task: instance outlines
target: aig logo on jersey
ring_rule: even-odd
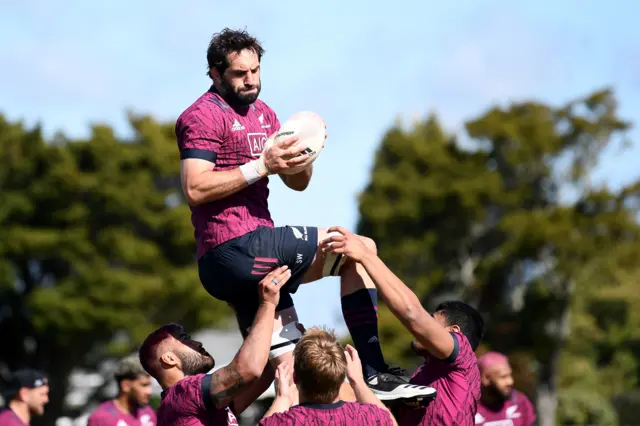
[[[247,135],[251,156],[259,157],[264,149],[265,144],[267,140],[267,133],[248,133]]]

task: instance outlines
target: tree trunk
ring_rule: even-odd
[[[538,418],[537,425],[542,426],[556,426],[556,413],[558,405],[557,384],[557,378],[559,371],[559,365],[562,352],[569,332],[570,316],[570,306],[569,302],[572,289],[570,284],[567,289],[567,294],[562,296],[562,300],[558,300],[558,310],[555,318],[550,318],[547,324],[547,333],[551,337],[552,343],[546,362],[541,363],[538,379],[536,403]]]

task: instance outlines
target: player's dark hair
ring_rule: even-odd
[[[474,352],[479,345],[485,333],[485,322],[480,313],[474,308],[467,304],[460,301],[447,301],[440,304],[436,307],[436,312],[440,312],[444,317],[448,326],[458,325],[463,333],[468,340]]]
[[[264,50],[259,41],[245,30],[234,30],[226,28],[220,32],[213,35],[207,50],[207,61],[208,63],[207,76],[212,77],[209,69],[214,68],[222,75],[229,65],[228,59],[228,55],[235,52],[238,53],[247,49],[252,51],[257,55],[259,60],[263,57]]]
[[[139,360],[144,370],[153,377],[156,378],[157,360],[156,350],[159,344],[171,336],[176,336],[185,331],[181,325],[173,323],[169,323],[162,326],[151,333],[146,338],[139,349]]]
[[[139,358],[134,355],[122,359],[119,363],[115,372],[114,373],[114,377],[120,389],[121,389],[121,382],[125,380],[135,380],[142,376],[148,376],[149,374],[145,371],[140,362]]]

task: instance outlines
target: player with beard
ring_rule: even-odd
[[[511,367],[506,356],[497,352],[488,352],[478,359],[478,363],[482,380],[482,395],[475,418],[475,424],[485,426],[531,426],[536,424],[536,414],[533,405],[526,395],[515,390]]]
[[[439,305],[433,315],[425,310],[416,296],[384,263],[376,254],[368,249],[356,235],[340,227],[329,228],[329,232],[337,232],[321,244],[323,250],[345,255],[362,265],[372,279],[389,308],[415,338],[411,345],[417,353],[424,357],[424,362],[412,376],[410,381],[412,385],[426,386],[435,389],[435,400],[425,407],[409,407],[405,404],[398,407],[396,418],[400,426],[472,426],[480,397],[480,375],[475,352],[484,334],[484,321],[479,312],[467,304],[457,301],[444,302]]]
[[[35,417],[39,417],[43,415],[45,410],[45,406],[49,401],[49,388],[47,376],[41,371],[30,369],[22,369],[14,372],[3,395],[8,406],[0,411],[0,425],[5,426],[22,426],[31,424],[31,420]]]
[[[214,359],[204,348],[201,342],[193,340],[185,331],[183,327],[177,324],[168,324],[152,332],[145,340],[139,350],[140,361],[146,371],[157,380],[163,389],[161,402],[157,413],[159,426],[238,425],[236,416],[246,409],[262,392],[258,386],[249,386],[260,377],[267,363],[273,327],[273,319],[280,296],[280,289],[292,275],[286,266],[282,266],[269,273],[259,284],[259,304],[255,320],[247,337],[233,360],[226,366],[210,374],[206,374],[215,366]]]
[[[151,380],[149,375],[143,368],[138,358],[134,355],[122,359],[117,366],[114,377],[118,387],[118,395],[113,399],[103,402],[92,414],[88,420],[87,426],[120,426],[124,423],[129,426],[154,426],[156,422],[156,414],[148,404],[151,393]]]
[[[408,381],[402,378],[398,369],[391,368],[385,363],[378,336],[377,315],[377,290],[362,267],[340,256],[326,255],[317,250],[319,242],[328,236],[326,229],[307,226],[275,227],[268,206],[268,176],[278,174],[288,188],[298,191],[306,189],[311,179],[312,167],[302,145],[293,137],[263,149],[267,140],[274,137],[280,126],[276,113],[258,98],[261,90],[261,61],[264,51],[259,42],[245,31],[226,29],[213,36],[207,51],[207,75],[214,81],[210,89],[185,110],[178,119],[175,128],[181,161],[181,178],[183,191],[191,209],[192,223],[195,229],[199,275],[204,288],[213,296],[228,303],[235,311],[241,332],[244,337],[255,316],[258,305],[257,283],[272,267],[287,264],[293,273],[291,279],[285,287],[276,313],[270,357],[275,367],[282,362],[293,363],[291,351],[301,336],[296,326],[298,318],[291,296],[300,284],[315,281],[327,276],[341,276],[341,299],[344,318],[363,363],[363,373],[369,386],[382,400],[419,397],[430,392],[418,386],[397,392]],[[281,172],[300,166],[305,168],[298,173],[289,176]],[[369,238],[359,237],[372,251],[376,245]],[[267,373],[273,377],[273,369],[268,369]]]

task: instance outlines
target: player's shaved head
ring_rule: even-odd
[[[482,374],[483,373],[487,373],[496,367],[507,365],[508,367],[509,363],[508,358],[504,355],[500,353],[496,352],[488,352],[479,358],[478,362],[478,366]]]
[[[202,343],[191,338],[180,324],[170,323],[159,328],[149,334],[139,349],[140,363],[149,374],[160,381],[165,371],[174,368],[181,370],[184,375],[192,375],[207,372],[213,368],[215,364],[213,357],[204,349]]]
[[[478,366],[480,370],[483,395],[491,400],[506,400],[512,395],[514,383],[512,373],[508,358],[503,354],[496,352],[489,352],[478,358]]]

